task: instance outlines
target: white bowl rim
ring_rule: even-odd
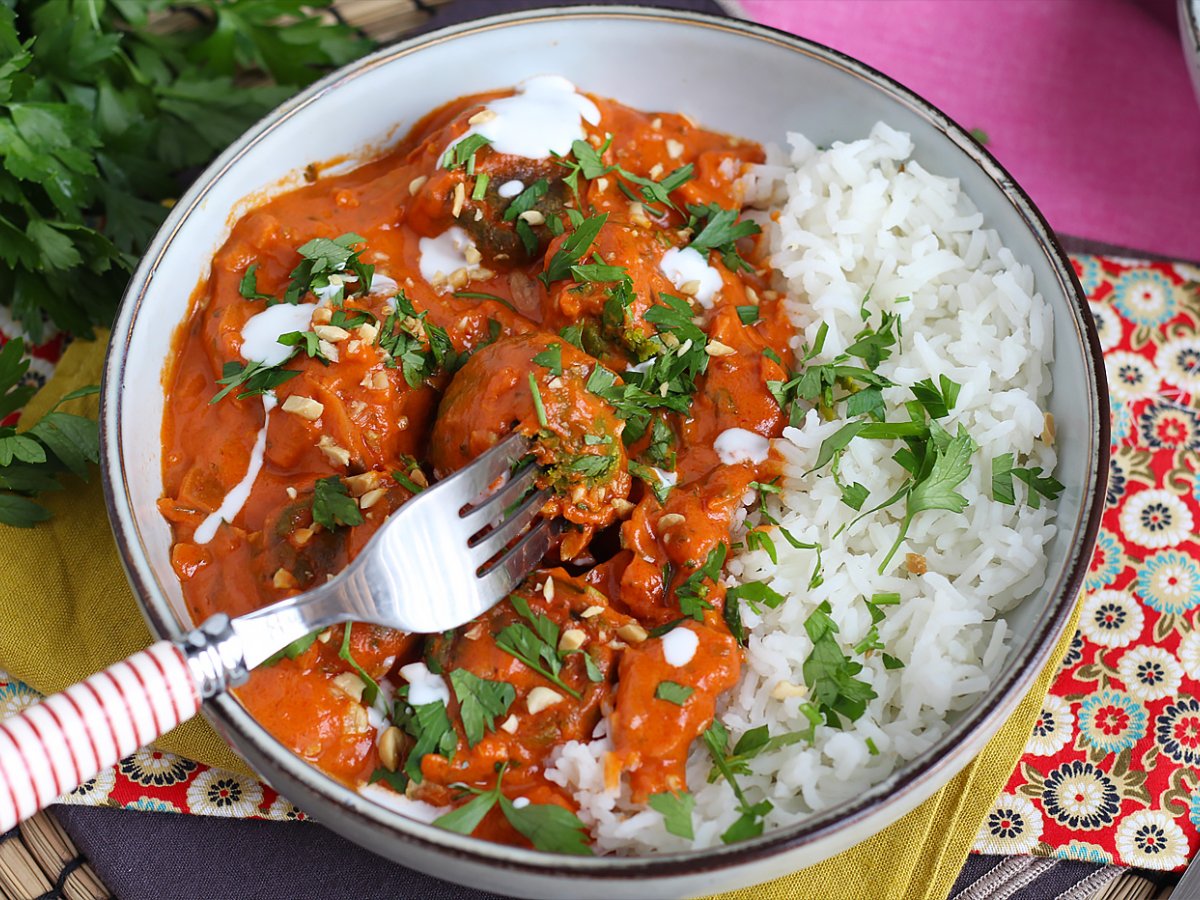
[[[1077,538],[1026,646],[1018,652],[1014,667],[995,682],[935,746],[849,802],[748,841],[680,853],[635,857],[576,857],[503,845],[459,835],[415,820],[370,801],[296,756],[268,733],[230,694],[205,703],[204,714],[239,752],[267,769],[277,786],[294,786],[298,793],[314,792],[361,825],[384,830],[391,837],[425,850],[526,875],[601,879],[664,879],[747,864],[833,836],[935,780],[945,783],[963,764],[943,755],[947,749],[980,734],[994,735],[1011,708],[1004,701],[1025,695],[1047,662],[1068,621],[1083,584],[1100,523],[1109,461],[1108,392],[1098,337],[1075,271],[1046,220],[1004,168],[960,126],[930,103],[874,69],[829,47],[764,25],[697,12],[641,6],[580,6],[508,12],[448,27],[387,46],[328,75],[272,111],[240,137],[202,173],[174,207],[143,256],[125,292],[112,334],[105,363],[101,401],[101,458],[103,485],[110,521],[134,593],[156,638],[178,639],[183,633],[157,583],[144,550],[123,470],[120,423],[123,410],[120,390],[133,326],[150,281],[184,220],[198,207],[212,185],[268,132],[342,84],[380,65],[432,45],[486,31],[553,19],[643,19],[716,29],[740,38],[764,41],[817,59],[869,83],[923,118],[954,143],[1000,188],[1037,240],[1073,313],[1072,322],[1091,370],[1088,416],[1094,426],[1090,467],[1073,533]],[[322,820],[336,830],[338,822]]]

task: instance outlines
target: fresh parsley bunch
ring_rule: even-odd
[[[346,63],[368,49],[368,42],[348,27],[309,12],[331,0],[5,0],[0,13],[0,293],[33,341],[42,340],[47,322],[84,338],[111,321],[130,271],[166,212],[165,202],[177,197],[196,167],[204,164],[273,106],[332,66]]]
[[[96,393],[98,389],[92,385],[67,394],[33,426],[20,434],[13,426],[0,426],[0,524],[27,528],[49,517],[48,511],[31,498],[38,494],[62,489],[58,476],[68,470],[86,480],[89,474],[89,464],[99,460],[99,443],[96,423],[90,419],[57,410],[62,403]],[[30,363],[24,356],[24,342],[14,338],[0,349],[0,421],[23,407],[36,389],[22,382]]]
[[[190,176],[273,106],[329,68],[349,61],[369,49],[369,42],[349,28],[311,10],[329,5],[331,0],[4,0],[0,5],[0,297],[34,343],[45,339],[48,325],[87,339],[112,319],[133,266]],[[26,433],[0,428],[0,523],[30,526],[48,514],[30,498],[59,486],[55,475],[65,468],[83,476],[97,457],[95,422],[54,411]],[[20,387],[22,343],[11,342],[0,360],[0,407],[5,415],[22,407],[33,390]]]

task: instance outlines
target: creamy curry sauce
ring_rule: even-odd
[[[194,297],[168,381],[162,512],[174,528],[173,564],[194,615],[243,614],[302,591],[341,569],[414,491],[465,464],[514,428],[535,437],[543,483],[556,492],[544,512],[567,522],[563,547],[510,598],[454,632],[425,636],[364,624],[332,629],[256,671],[237,696],[266,728],[295,752],[352,787],[377,779],[437,806],[456,806],[472,798],[461,785],[491,788],[503,763],[503,795],[573,809],[573,797],[542,775],[548,755],[566,740],[588,740],[605,714],[614,750],[606,763],[610,784],[626,777],[634,800],[685,787],[688,748],[712,721],[717,698],[738,679],[742,652],[725,618],[720,570],[736,513],[752,483],[774,477],[766,445],[786,424],[767,382],[786,378],[791,330],[768,279],[756,229],[740,218],[743,168],[762,159],[759,145],[703,129],[683,115],[640,112],[548,76],[507,91],[461,98],[431,113],[391,152],[347,174],[322,176],[253,210],[238,221]],[[498,643],[506,628],[550,622],[557,643],[534,669]],[[307,292],[298,247],[341,236],[352,260],[335,259]],[[455,669],[489,683],[485,699],[503,710],[467,729]],[[450,726],[431,751],[413,714],[415,705],[444,702]],[[240,398],[256,381],[248,380],[214,403],[219,379],[257,362],[273,390]],[[529,844],[494,808],[474,832],[498,841]],[[297,347],[279,344],[278,335],[308,332]],[[383,685],[383,698],[371,700],[366,677]]]

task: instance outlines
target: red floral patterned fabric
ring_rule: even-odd
[[[1114,454],[1103,528],[1088,577],[1080,628],[1018,765],[977,836],[976,850],[988,853],[1028,853],[1168,870],[1182,868],[1197,846],[1200,821],[1200,569],[1200,480],[1200,267],[1080,255],[1073,260],[1094,312],[1105,353],[1112,400]],[[213,769],[161,751],[143,749],[64,798],[65,802],[245,818],[302,819],[306,816],[270,788],[249,777]],[[37,693],[0,673],[0,719],[37,700]],[[61,348],[56,344],[35,351],[43,378]],[[11,323],[0,319],[0,332],[11,334]]]
[[[1087,579],[1079,628],[1016,770],[980,830],[974,849],[987,853],[1028,853],[1161,870],[1182,869],[1197,847],[1200,818],[1200,634],[1195,610],[1200,606],[1200,480],[1200,267],[1083,256],[1074,262],[1090,301],[1104,351],[1111,395],[1113,456],[1103,525]]]

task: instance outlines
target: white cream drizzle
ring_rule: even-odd
[[[266,366],[280,365],[294,352],[294,348],[278,343],[279,336],[296,331],[304,332],[309,330],[312,314],[319,304],[308,303],[292,305],[287,303],[278,303],[251,317],[244,325],[241,332],[242,342],[240,353],[243,359],[260,363]]]
[[[421,238],[419,242],[420,259],[419,266],[422,277],[431,284],[438,276],[447,277],[460,268],[466,269],[470,273],[478,269],[480,265],[468,263],[466,256],[467,250],[476,247],[469,235],[460,226],[453,226],[434,238]]]
[[[720,272],[709,264],[705,256],[691,247],[684,248],[671,248],[664,253],[659,265],[660,270],[678,289],[692,281],[698,285],[695,295],[696,300],[706,308],[711,308],[714,296],[724,286]]]
[[[432,673],[423,661],[402,666],[398,673],[409,683],[408,703],[413,706],[419,706],[440,701],[449,706],[450,694],[443,677]]]
[[[497,189],[498,196],[505,199],[516,197],[525,190],[525,185],[519,180],[509,180],[500,185]]]
[[[664,658],[668,664],[674,667],[682,667],[688,664],[693,658],[698,647],[699,640],[697,634],[691,629],[685,626],[678,626],[662,637],[662,649]]]
[[[219,508],[208,516],[195,531],[192,541],[199,545],[207,544],[214,536],[222,521],[231,521],[241,510],[248,498],[258,474],[262,466],[270,415],[277,403],[274,392],[266,392],[262,397],[265,416],[263,424],[256,437],[246,473],[240,482],[230,490],[223,500]]]
[[[769,455],[770,443],[768,439],[742,428],[730,428],[718,435],[713,445],[721,462],[730,465],[746,462],[757,464],[765,461]]]
[[[492,148],[499,153],[533,159],[544,159],[552,154],[565,155],[570,152],[573,141],[585,138],[582,122],[597,125],[600,120],[600,112],[592,101],[578,93],[574,84],[560,75],[542,75],[529,78],[517,85],[515,94],[491,101],[484,108],[494,114],[485,121],[475,123],[454,141],[454,145],[473,133],[489,139]]]
[[[530,801],[528,797],[517,797],[511,802],[514,809],[522,809],[530,805]]]

